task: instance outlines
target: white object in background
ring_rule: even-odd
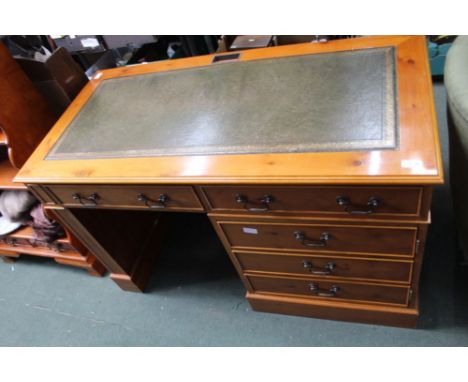
[[[8,234],[16,230],[20,227],[22,226],[22,224],[17,222],[12,222],[4,216],[0,216],[0,236]]]
[[[86,38],[80,40],[82,46],[86,48],[94,48],[99,46],[100,45],[98,40],[95,38]]]
[[[52,54],[48,49],[43,46],[41,47],[43,52],[36,51],[34,54],[34,60],[41,62],[46,62],[47,60]]]

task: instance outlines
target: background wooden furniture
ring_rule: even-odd
[[[16,61],[33,83],[42,96],[44,97],[57,116],[60,116],[83,87],[88,82],[88,78],[80,67],[72,58],[66,49],[62,47],[54,51],[50,57],[44,62],[38,61],[28,58],[20,57],[16,58]]]
[[[13,183],[13,179],[20,168],[57,119],[46,102],[36,90],[31,82],[11,56],[4,45],[0,43],[0,100],[1,104],[0,115],[0,190],[7,190],[15,189],[22,190],[27,189],[25,185],[20,183]],[[56,262],[83,268],[93,275],[100,276],[106,271],[99,261],[67,230],[67,236],[51,243],[35,240],[31,227],[24,227],[0,239],[0,252],[3,259],[9,262],[24,254],[53,258]]]
[[[411,327],[415,326],[418,315],[418,287],[427,227],[430,220],[431,185],[443,183],[441,158],[425,42],[423,37],[396,36],[339,40],[323,44],[302,44],[244,51],[233,58],[230,52],[227,61],[208,56],[102,71],[91,80],[24,166],[16,179],[25,183],[96,255],[110,271],[113,279],[125,290],[143,290],[144,284],[138,276],[142,257],[142,240],[138,246],[124,231],[118,231],[118,246],[114,241],[117,231],[110,225],[93,223],[99,215],[112,222],[111,215],[124,217],[131,211],[137,226],[153,226],[161,211],[207,212],[247,290],[247,297],[254,310]],[[190,76],[188,69],[203,68],[236,60],[241,63],[280,58],[353,51],[365,54],[372,48],[387,51],[387,74],[395,73],[396,83],[384,86],[381,93],[397,92],[395,111],[381,97],[384,118],[373,123],[397,123],[397,137],[388,147],[332,150],[245,153],[184,155],[177,151],[163,155],[152,155],[134,150],[127,155],[121,152],[79,151],[78,146],[86,147],[86,124],[80,127],[78,112],[87,117],[86,105],[95,105],[96,90],[118,78],[128,82],[142,74],[173,74],[173,80],[180,72]],[[191,105],[177,113],[178,123],[201,121],[191,127],[201,135],[194,138],[203,143],[218,138],[229,121],[216,125],[218,108],[197,110],[195,106],[200,99],[193,98]],[[125,109],[125,115],[111,123],[98,113],[92,115],[100,127],[109,124],[112,131],[121,127],[122,120],[154,112],[139,104]],[[304,97],[294,105],[287,104],[291,99],[286,92],[281,100],[286,103],[286,114],[277,117],[294,128],[292,109],[298,110],[304,121],[310,109],[300,110]],[[325,87],[322,94],[338,105],[344,105],[339,81],[332,92]],[[266,117],[257,110],[270,110],[265,108],[238,109],[244,119]],[[265,141],[275,143],[275,134],[262,136]],[[364,116],[374,111],[358,103]],[[105,143],[119,146],[121,142],[112,140],[110,133]],[[136,121],[134,128],[144,135],[148,133]],[[139,256],[122,255],[127,250],[138,251]],[[352,129],[353,120],[340,127]],[[191,111],[191,119],[185,116],[186,109]],[[139,214],[146,210],[151,219]],[[157,149],[161,135],[153,143]],[[63,147],[74,147],[64,154]],[[308,92],[303,87],[293,92]],[[312,124],[307,128],[323,128]],[[231,93],[225,93],[222,103]],[[230,104],[230,110],[240,106]]]

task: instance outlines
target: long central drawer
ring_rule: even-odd
[[[354,225],[320,224],[279,223],[224,221],[217,221],[228,242],[233,249],[246,249],[251,248],[287,251],[328,252],[356,254],[366,254],[411,257],[415,254],[417,235],[417,227],[364,226]]]

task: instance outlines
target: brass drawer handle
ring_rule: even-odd
[[[308,269],[312,274],[317,275],[329,275],[331,274],[333,269],[336,267],[335,263],[331,262],[329,262],[324,266],[322,270],[314,270],[314,268],[313,264],[309,261],[304,260],[302,263],[304,268]]]
[[[329,290],[321,290],[318,284],[312,283],[310,283],[309,286],[310,291],[314,292],[315,295],[321,297],[335,297],[340,289],[339,286],[334,285],[329,288]]]
[[[80,203],[81,205],[86,206],[95,206],[97,205],[97,201],[99,198],[98,193],[94,192],[87,196],[88,197],[82,196],[78,193],[76,193],[72,194],[72,198]]]
[[[339,206],[344,207],[344,211],[349,214],[356,215],[365,215],[375,213],[378,207],[381,202],[378,198],[374,197],[369,197],[367,204],[367,209],[365,210],[352,209],[353,205],[351,201],[348,197],[340,196],[335,199]]]
[[[321,234],[320,238],[317,240],[311,240],[307,238],[304,232],[296,231],[294,234],[295,239],[299,241],[303,246],[312,247],[326,247],[327,245],[328,240],[330,240],[331,236],[331,235],[325,232]]]
[[[143,193],[141,193],[137,195],[137,200],[144,203],[147,207],[152,208],[158,208],[162,209],[167,207],[166,204],[169,198],[166,194],[160,194],[157,200],[153,200],[148,197]]]
[[[235,199],[237,203],[242,204],[244,209],[251,212],[265,212],[270,211],[270,204],[274,201],[274,197],[270,195],[265,195],[256,202],[249,201],[248,198],[243,195],[239,194],[237,194],[235,198]],[[249,207],[249,203],[251,205],[263,206],[261,207]]]

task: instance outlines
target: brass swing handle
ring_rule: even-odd
[[[367,204],[367,209],[365,210],[352,209],[353,205],[351,201],[348,197],[340,196],[335,199],[339,206],[344,207],[344,211],[349,214],[356,215],[365,215],[375,213],[377,208],[381,202],[378,198],[374,197],[369,197]]]
[[[158,198],[159,199],[154,200],[148,197],[143,193],[139,193],[137,197],[137,200],[144,203],[147,207],[152,208],[158,208],[163,209],[161,208],[165,208],[168,206],[166,204],[169,198],[166,194],[160,194]]]
[[[310,273],[314,274],[315,275],[329,275],[331,274],[333,269],[336,267],[335,263],[331,262],[329,262],[324,266],[322,270],[314,270],[314,268],[313,264],[309,261],[304,260],[303,263],[303,267],[310,271]]]
[[[86,206],[95,206],[97,205],[97,201],[99,198],[98,194],[95,191],[88,196],[87,197],[83,196],[78,193],[76,193],[72,194],[72,198],[80,203],[81,205]]]
[[[325,232],[323,232],[318,240],[312,240],[307,238],[304,232],[296,231],[294,234],[295,239],[299,241],[302,245],[309,247],[326,247],[327,245],[328,240],[330,240],[331,236],[331,235]]]
[[[274,197],[270,195],[265,195],[257,201],[249,201],[248,198],[243,195],[237,194],[235,198],[235,199],[237,203],[242,204],[244,209],[251,212],[263,212],[270,211],[270,204],[274,201]],[[249,203],[250,205],[263,206],[261,207],[249,207]]]
[[[334,285],[332,286],[327,290],[321,290],[318,284],[312,283],[310,283],[309,286],[310,291],[314,292],[315,295],[321,297],[335,297],[340,289],[339,286]]]

